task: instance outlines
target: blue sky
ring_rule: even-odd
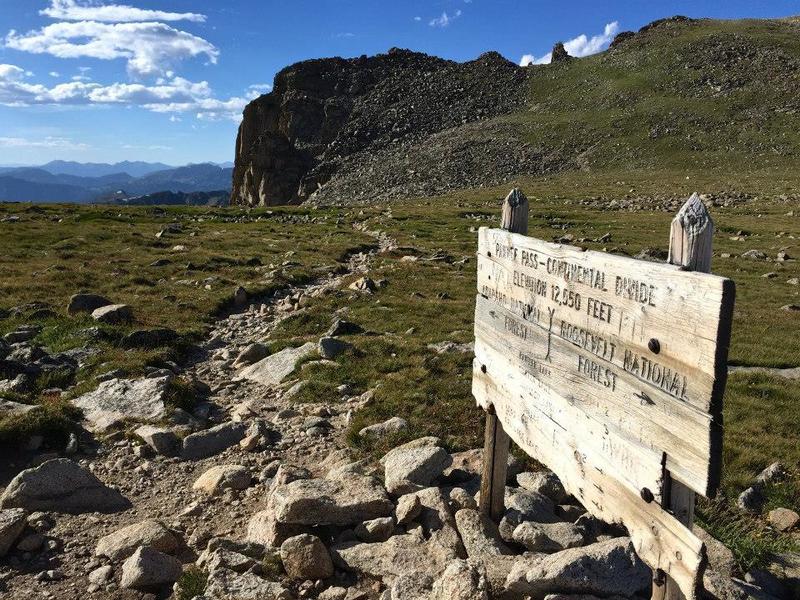
[[[563,40],[572,54],[583,55],[604,49],[617,31],[634,30],[655,19],[676,14],[718,18],[777,17],[800,13],[800,0],[649,1],[431,0],[0,0],[0,164],[34,164],[56,159],[99,162],[143,160],[180,164],[191,162],[232,160],[239,115],[246,101],[269,89],[275,73],[288,64],[310,58],[381,53],[396,45],[460,61],[473,59],[483,52],[495,49],[514,62],[546,62],[554,41]]]

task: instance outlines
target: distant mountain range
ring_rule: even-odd
[[[114,164],[90,163],[80,163],[65,161],[53,161],[37,167],[0,167],[0,201],[57,202],[97,203],[112,202],[163,192],[181,193],[212,192],[216,195],[231,188],[232,170],[230,163],[221,164],[205,163],[174,167],[160,163],[131,162],[127,161]]]

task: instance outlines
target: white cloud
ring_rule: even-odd
[[[50,71],[49,74],[52,77],[56,78],[60,76],[60,74],[56,71]]]
[[[57,20],[114,22],[171,21],[183,21],[204,22],[206,19],[205,15],[194,13],[177,13],[154,10],[141,9],[125,5],[99,5],[89,2],[79,2],[75,0],[51,0],[51,4],[48,8],[41,10],[40,14]]]
[[[208,120],[230,119],[238,120],[245,105],[261,90],[267,88],[266,84],[256,84],[242,97],[237,96],[226,99],[214,98],[213,92],[207,81],[193,82],[178,76],[155,85],[147,85],[139,83],[114,83],[106,86],[95,82],[74,81],[58,84],[52,87],[26,82],[26,71],[14,65],[0,63],[0,104],[8,106],[58,105],[96,105],[137,106],[156,113],[196,113],[197,118]]]
[[[87,57],[105,60],[126,58],[128,70],[133,76],[152,76],[165,73],[173,64],[188,58],[205,55],[211,63],[216,63],[219,53],[216,47],[204,39],[174,28],[163,23],[153,22],[107,24],[91,21],[53,23],[41,29],[20,34],[11,29],[5,40],[6,47],[35,54],[48,54],[62,58],[74,58]]]
[[[587,34],[582,34],[564,43],[565,48],[570,56],[578,57],[582,57],[595,54],[607,48],[619,30],[619,21],[614,21],[605,25],[603,33],[588,38]],[[552,57],[552,53],[548,53],[539,57],[532,54],[527,54],[522,57],[520,61],[520,66],[526,66],[530,64],[547,64],[551,62]]]
[[[433,19],[429,22],[429,26],[434,27],[443,28],[448,27],[451,23],[462,15],[462,10],[457,10],[450,16],[445,10],[440,16]]]
[[[247,87],[247,94],[248,98],[254,99],[265,93],[272,91],[273,87],[271,84],[264,83],[260,84],[253,84]]]
[[[412,19],[417,22],[422,21],[422,17],[420,16],[416,16]]]
[[[35,140],[17,137],[0,137],[0,147],[15,148],[52,148],[76,150],[80,150],[88,148],[86,144],[74,142],[68,139],[48,136],[44,138]]]

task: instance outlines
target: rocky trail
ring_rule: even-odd
[[[624,529],[592,519],[549,471],[527,472],[511,458],[504,516],[498,527],[476,510],[482,449],[450,454],[437,438],[420,438],[389,451],[379,462],[356,459],[344,440],[352,414],[371,400],[372,390],[356,396],[345,384],[338,389],[340,397],[300,404],[291,399],[297,387],[290,374],[316,361],[334,361],[349,345],[340,336],[360,330],[345,314],[331,315],[331,327],[318,342],[270,353],[262,343],[282,320],[304,309],[304,299],[348,286],[352,292],[368,294],[378,284],[368,277],[373,257],[398,246],[393,239],[362,224],[355,227],[375,237],[375,247],[348,256],[347,268],[255,302],[240,302],[240,310],[219,320],[184,368],[155,370],[142,380],[111,378],[77,400],[93,433],[73,441],[63,454],[38,454],[30,464],[9,466],[16,473],[0,497],[0,596],[4,598],[77,598],[261,600],[303,598],[327,600],[435,600],[533,597],[551,600],[650,597],[651,571],[638,559]],[[773,578],[748,583],[731,580],[731,552],[707,537],[713,559],[704,583],[719,597],[772,597],[759,586],[783,586]],[[179,376],[205,397],[189,410],[166,411],[164,401],[168,381]],[[363,436],[384,436],[408,426],[400,415],[360,431]],[[781,477],[779,467],[764,477]]]

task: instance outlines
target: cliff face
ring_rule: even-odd
[[[409,147],[432,134],[512,111],[524,96],[526,71],[494,53],[487,54],[475,61],[461,64],[404,50],[392,50],[388,54],[354,59],[335,58],[306,61],[286,68],[276,76],[273,91],[251,102],[245,109],[237,140],[231,203],[251,206],[296,203],[319,194],[331,179],[341,179],[361,170],[383,153]],[[373,192],[380,196],[390,188],[376,181]]]

